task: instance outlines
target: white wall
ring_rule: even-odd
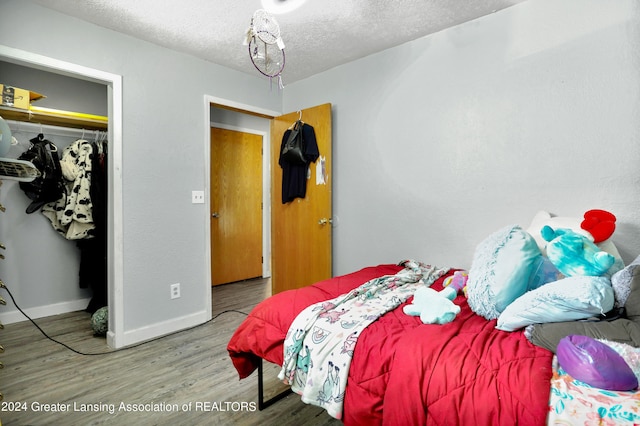
[[[636,0],[531,0],[499,12],[331,70],[285,87],[284,112],[327,102],[333,103],[334,218],[338,218],[334,233],[334,273],[341,274],[366,265],[414,258],[442,266],[469,268],[475,246],[492,231],[515,222],[526,228],[537,211],[543,209],[559,215],[580,217],[587,209],[607,209],[619,217],[614,239],[627,263],[640,253],[640,43],[640,6]]]
[[[208,307],[204,296],[208,279],[204,228],[208,215],[208,204],[191,205],[191,191],[205,189],[206,183],[204,134],[206,127],[203,97],[210,95],[269,110],[281,110],[281,92],[270,90],[264,79],[240,73],[219,66],[62,15],[28,1],[0,0],[0,44],[122,76],[123,94],[123,164],[122,168],[124,221],[123,258],[124,340],[129,343],[171,330],[177,324],[184,324],[194,318],[202,318]],[[169,285],[176,282],[182,284],[181,299],[169,300]],[[21,292],[37,291],[43,283],[20,283]]]

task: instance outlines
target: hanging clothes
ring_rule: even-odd
[[[77,240],[76,243],[80,251],[80,259],[79,282],[81,288],[90,288],[93,294],[86,311],[92,314],[100,308],[108,305],[107,258],[107,202],[108,198],[107,169],[107,159],[106,144],[98,143],[93,143],[92,167],[90,193],[93,208],[92,215],[94,221],[93,238]]]
[[[65,184],[66,192],[60,199],[44,206],[42,212],[50,221],[55,230],[59,232],[65,239],[74,240],[91,238],[95,227],[92,213],[93,207],[90,194],[93,146],[89,141],[80,138],[64,149],[60,163]]]
[[[108,304],[107,277],[107,202],[106,151],[101,143],[93,143],[80,138],[64,149],[60,163],[67,193],[55,202],[45,205],[42,210],[43,215],[49,219],[55,230],[68,240],[75,240],[80,252],[79,287],[92,289],[93,295],[85,311],[91,313]]]
[[[305,198],[306,194],[307,175],[310,163],[315,162],[319,156],[319,152],[314,129],[311,125],[298,121],[302,125],[303,145],[303,151],[307,162],[303,164],[292,164],[283,159],[282,154],[284,146],[292,130],[287,128],[283,136],[280,151],[279,164],[283,171],[282,186],[282,203],[285,204],[292,201],[296,198]]]

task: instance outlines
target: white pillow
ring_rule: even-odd
[[[624,306],[631,290],[631,282],[636,269],[640,266],[640,256],[639,256],[627,266],[614,274],[611,278],[612,287],[614,292],[615,302],[615,307],[620,307]]]
[[[521,296],[508,306],[501,314],[498,319],[496,328],[505,331],[513,331],[531,324],[569,321],[583,319],[596,315],[606,313],[614,307],[614,295],[610,280],[606,277],[576,276],[566,278],[546,284]]]

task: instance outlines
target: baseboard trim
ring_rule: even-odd
[[[88,298],[64,302],[47,305],[22,309],[30,318],[35,319],[62,314],[86,309],[91,299]],[[0,322],[6,325],[29,320],[18,310],[14,310],[0,313]]]
[[[121,341],[116,342],[112,333],[107,334],[109,346],[116,348],[137,344],[196,326],[203,324],[209,319],[206,310],[205,310],[188,315],[164,321],[124,332]]]
[[[205,323],[209,318],[206,309],[189,315],[153,324],[136,329],[124,332],[121,341],[116,341],[115,336],[111,331],[107,336],[108,345],[113,348],[119,348],[136,344],[153,339]],[[64,302],[36,307],[23,309],[26,314],[32,319],[36,319],[56,315],[83,310],[87,307],[91,299],[87,298],[73,301]],[[0,323],[6,325],[29,320],[20,312],[16,309],[14,310],[0,313]]]

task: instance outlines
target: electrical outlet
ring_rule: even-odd
[[[192,204],[204,204],[204,191],[192,191]]]
[[[170,295],[171,299],[175,299],[180,298],[181,294],[180,293],[180,283],[170,284]]]

